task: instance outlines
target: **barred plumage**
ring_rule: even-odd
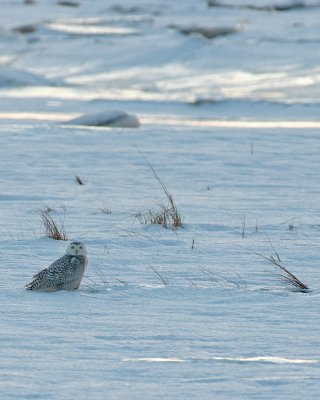
[[[86,256],[87,252],[83,243],[77,242],[71,242],[68,247],[65,255],[55,261],[48,267],[33,276],[33,280],[25,286],[29,290],[55,291],[60,290],[74,290],[79,288],[82,279],[87,265],[88,260]]]

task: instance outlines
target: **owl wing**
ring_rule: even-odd
[[[72,257],[64,255],[64,256],[60,258],[54,262],[48,267],[33,276],[33,280],[25,287],[31,290],[35,289],[42,290],[58,290],[63,289],[65,285],[72,282],[75,273],[80,266],[81,262],[76,257]]]
[[[71,290],[76,289],[79,287],[84,271],[85,266],[83,262],[77,257],[72,257],[68,256],[68,261],[64,268],[63,273],[59,274],[57,285],[57,290],[64,289]]]

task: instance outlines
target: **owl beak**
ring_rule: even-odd
[[[76,250],[76,254],[78,254],[78,250]]]

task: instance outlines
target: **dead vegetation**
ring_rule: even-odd
[[[246,217],[244,213],[242,220],[241,221],[241,236],[243,240],[245,236],[246,224]]]
[[[45,236],[51,239],[56,240],[62,240],[64,241],[69,240],[68,236],[65,230],[64,223],[64,218],[62,221],[61,217],[58,223],[51,215],[49,215],[48,211],[44,209],[39,211],[39,214],[44,227],[45,232]]]
[[[99,208],[99,210],[101,213],[109,215],[112,214],[112,210],[103,203],[102,204]]]
[[[159,183],[162,188],[167,200],[166,204],[160,202],[158,210],[150,209],[139,211],[133,216],[142,224],[155,224],[160,225],[165,228],[177,229],[183,226],[182,218],[175,203],[174,199],[172,195],[167,188],[153,167],[148,160],[144,157],[147,164],[151,170],[154,176]]]
[[[165,287],[166,286],[169,284],[169,277],[164,273],[160,273],[156,268],[152,267],[151,268],[152,270],[156,275]]]
[[[296,276],[285,267],[281,264],[281,260],[277,252],[275,252],[275,257],[271,255],[270,257],[264,256],[264,255],[260,253],[254,252],[256,254],[266,260],[270,262],[277,267],[280,271],[278,275],[279,280],[295,290],[304,293],[311,291],[308,285],[304,283]]]
[[[182,227],[182,222],[180,214],[177,210],[172,198],[170,198],[168,205],[160,204],[158,210],[151,209],[138,211],[135,215],[135,217],[141,224],[146,225],[153,224],[160,225],[165,228],[169,228],[174,229]]]

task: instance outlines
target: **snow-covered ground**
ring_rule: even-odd
[[[318,399],[320,389],[320,278],[319,274],[320,206],[320,133],[319,2],[261,1],[108,1],[104,0],[42,1],[1,0],[0,20],[0,147],[1,165],[0,220],[1,284],[0,349],[0,399],[296,399]],[[65,230],[70,240],[82,240],[88,247],[89,265],[79,292],[40,293],[23,289],[34,274],[63,254],[69,242],[46,239],[39,211],[46,210]],[[168,199],[145,159],[149,161],[173,197],[183,220],[183,227],[175,230],[138,222],[145,210],[157,210]],[[261,256],[272,257],[310,287],[310,292],[299,292],[279,278],[280,269]],[[113,124],[115,120],[126,128],[87,126]]]

